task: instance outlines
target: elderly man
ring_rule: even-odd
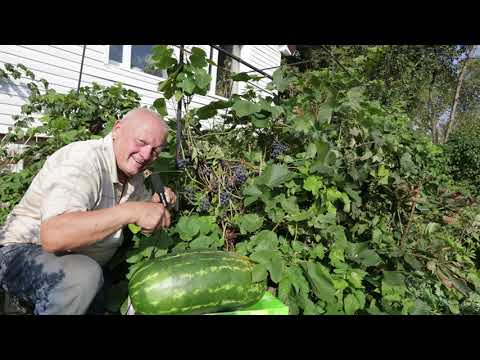
[[[122,227],[133,222],[141,227],[143,232],[149,233],[170,226],[170,212],[160,203],[160,199],[145,188],[143,171],[158,155],[166,143],[168,128],[164,120],[157,114],[144,108],[138,108],[127,113],[123,119],[116,121],[111,133],[102,139],[74,142],[60,149],[48,158],[20,202],[12,211],[0,232],[0,284],[10,294],[30,305],[35,314],[85,314],[103,284],[102,268],[112,257],[122,242]],[[170,188],[165,188],[166,200],[173,204],[177,198]]]

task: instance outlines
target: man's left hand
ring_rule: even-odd
[[[165,196],[168,206],[172,206],[172,207],[176,204],[177,198],[175,194],[170,188],[165,186],[164,189]],[[161,203],[161,200],[158,194],[156,193],[154,193],[151,201],[157,203]]]

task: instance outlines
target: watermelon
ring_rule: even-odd
[[[255,264],[247,257],[230,252],[211,250],[197,250],[176,254],[171,254],[146,261],[132,276],[129,282],[129,295],[134,309],[137,314],[157,315],[164,314],[199,314],[226,311],[231,311],[254,304],[262,298],[266,288],[266,282],[252,282],[252,269]]]

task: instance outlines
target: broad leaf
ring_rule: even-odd
[[[153,106],[158,113],[164,116],[168,115],[165,99],[161,98],[157,98],[153,103]]]
[[[195,67],[202,68],[206,66],[207,64],[205,51],[202,49],[197,47],[193,47],[191,50],[191,54],[189,58],[191,65]]]
[[[262,264],[257,264],[253,267],[252,272],[252,281],[255,282],[259,282],[264,281],[267,277],[268,276],[266,267]]]
[[[263,218],[259,217],[257,214],[245,214],[247,215],[242,215],[237,218],[235,223],[239,226],[241,234],[243,234],[252,233],[259,229],[263,224]]]
[[[324,186],[321,178],[317,176],[308,176],[304,181],[304,189],[311,192],[314,196],[318,196],[319,192],[319,190],[323,188]]]
[[[290,173],[288,169],[285,165],[279,164],[269,164],[260,177],[259,181],[265,185],[272,189],[282,184],[286,181],[290,179]]]
[[[253,103],[249,101],[241,100],[236,100],[232,107],[232,110],[236,112],[239,117],[250,115],[259,111],[260,111],[260,106],[257,104]]]
[[[195,239],[196,240],[191,241],[190,246],[193,249],[205,249],[209,248],[212,244],[218,237],[219,236],[215,237],[211,235],[200,235],[200,236]]]
[[[335,294],[335,288],[332,280],[330,275],[326,269],[321,265],[317,263],[308,262],[303,265],[306,271],[306,275],[312,286],[313,291],[318,298],[323,300],[329,303],[336,303]]]
[[[179,234],[181,239],[185,241],[189,241],[192,240],[195,235],[199,232],[200,228],[199,223],[198,225],[197,217],[190,217],[182,216],[176,226],[176,230]]]
[[[356,297],[352,294],[348,294],[344,299],[344,310],[347,315],[354,315],[357,310],[361,309],[361,308],[360,304]]]

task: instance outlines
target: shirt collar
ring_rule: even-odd
[[[103,138],[103,149],[105,158],[108,164],[108,166],[110,170],[110,174],[112,183],[120,183],[118,177],[117,166],[116,159],[113,147],[113,143],[112,134],[111,132]]]

